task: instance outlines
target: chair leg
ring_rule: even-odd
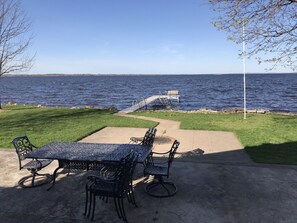
[[[94,219],[94,215],[96,203],[96,197],[94,193],[93,194],[93,201],[92,214],[91,220],[93,221]]]
[[[133,202],[131,196],[131,191],[127,191],[127,198],[128,202],[133,204]]]
[[[114,201],[117,213],[117,214],[120,220],[121,218],[122,220],[122,217],[119,209],[119,205],[117,201],[117,199],[118,198],[114,197]]]
[[[67,176],[71,175],[70,174],[70,168],[69,166]]]
[[[89,204],[87,216],[89,219],[91,212],[92,204],[93,200],[92,202],[93,196],[93,194],[90,190],[89,193],[89,200],[90,198]]]
[[[86,185],[85,190],[86,195],[85,206],[84,216],[86,216],[87,212],[88,201],[89,195],[88,185]]]
[[[129,190],[127,197],[129,197],[129,199],[130,199],[132,204],[136,207],[138,207],[136,203],[136,200],[135,199],[133,186],[131,184],[130,188],[130,192]]]
[[[127,219],[125,212],[124,203],[123,202],[123,198],[124,197],[120,198],[120,203],[123,215],[123,218],[124,222],[128,222]]]
[[[130,187],[128,192],[127,190],[127,199],[129,203],[132,203],[136,208],[137,206],[136,202],[135,200],[133,186],[132,182],[131,181],[129,187]]]
[[[133,204],[135,207],[139,207],[138,206],[135,199],[134,193],[133,189],[131,193]]]
[[[120,198],[117,198],[117,201],[118,205],[121,218],[119,219],[123,219],[124,218],[122,209],[121,205]]]
[[[32,171],[32,179],[31,184],[33,188],[34,186],[35,177],[36,175],[36,171]]]

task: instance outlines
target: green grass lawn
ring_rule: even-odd
[[[106,126],[113,127],[143,127],[147,128],[155,125],[158,123],[123,117],[114,116],[111,111],[86,108],[77,109],[63,108],[38,108],[35,106],[19,106],[4,106],[3,108],[4,112],[0,112],[0,148],[12,148],[11,141],[15,138],[13,137],[27,135],[34,145],[40,146],[52,141],[76,141]]]
[[[234,132],[254,162],[266,163],[287,164],[297,164],[297,116],[293,116],[273,114],[248,114],[247,119],[243,120],[243,114],[233,114],[217,113],[213,114],[191,113],[165,112],[138,112],[133,114],[145,116],[156,117],[165,119],[181,121],[181,129],[206,130],[217,130]]]

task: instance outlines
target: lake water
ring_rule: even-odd
[[[82,76],[12,76],[10,77],[4,76],[0,78],[0,93],[2,103],[37,104],[48,106],[71,106],[115,107],[119,110],[130,106],[134,100],[139,100],[157,94],[164,93],[168,90],[178,90],[182,98],[177,109],[186,110],[194,110],[202,108],[213,109],[218,110],[236,108],[242,108],[243,104],[243,75],[121,75],[107,76],[109,75],[91,76],[84,75]],[[247,105],[248,109],[264,109],[273,111],[292,112],[297,113],[297,74],[247,74]]]

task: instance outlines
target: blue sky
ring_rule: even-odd
[[[30,73],[37,74],[57,73],[74,74],[189,74],[203,74],[242,73],[242,62],[238,55],[242,46],[226,40],[227,34],[212,27],[211,22],[214,16],[206,0],[24,0],[22,5],[28,16],[32,21],[32,30],[35,36],[33,45],[29,50],[36,54],[35,63]],[[265,66],[259,66],[255,60],[247,60],[247,72],[265,72]],[[289,70],[278,69],[273,72],[284,72]]]

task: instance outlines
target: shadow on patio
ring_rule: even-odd
[[[144,191],[145,181],[141,180],[143,167],[138,164],[135,176],[135,196],[139,207],[135,208],[126,201],[125,206],[129,222],[208,222],[296,222],[297,214],[295,210],[297,202],[297,172],[295,166],[276,168],[280,166],[260,165],[254,164],[250,165],[232,162],[245,151],[239,150],[211,154],[201,155],[201,150],[183,154],[173,162],[169,181],[175,182],[179,191],[174,197],[160,199],[148,196]],[[49,185],[31,189],[22,189],[16,186],[17,180],[28,173],[24,171],[18,171],[16,155],[13,151],[0,151],[1,157],[0,168],[1,172],[0,183],[0,222],[14,223],[25,222],[92,222],[83,216],[85,200],[85,184],[88,173],[84,172],[75,172],[69,175],[60,174],[54,187],[51,191],[46,191]],[[111,201],[107,204],[98,199],[95,215],[95,222],[121,222],[117,217],[114,205]],[[55,162],[49,167],[45,168],[43,172],[52,172],[56,166]],[[224,160],[230,161],[224,164]]]

